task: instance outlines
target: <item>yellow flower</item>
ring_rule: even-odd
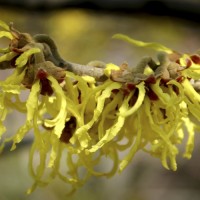
[[[30,150],[29,165],[29,170],[34,180],[34,185],[26,192],[31,193],[38,186],[43,187],[57,177],[72,186],[72,191],[82,185],[91,175],[111,177],[118,171],[122,172],[132,160],[135,154],[140,150],[160,159],[163,166],[168,169],[177,170],[176,158],[179,153],[178,146],[188,133],[187,143],[184,157],[190,158],[194,147],[195,122],[200,120],[200,95],[192,82],[198,81],[200,77],[198,58],[190,55],[178,55],[176,60],[169,58],[174,52],[168,48],[158,44],[141,42],[122,35],[116,36],[139,46],[148,47],[167,52],[158,55],[159,62],[155,63],[150,59],[143,60],[132,72],[125,63],[119,67],[113,64],[108,64],[102,71],[107,78],[104,82],[100,82],[89,76],[80,76],[56,66],[52,61],[45,59],[44,48],[41,43],[32,41],[31,36],[19,32],[0,21],[0,25],[4,30],[0,32],[0,37],[7,37],[10,41],[9,48],[0,49],[0,68],[13,68],[13,73],[3,81],[0,81],[0,136],[7,131],[3,124],[8,113],[15,110],[26,114],[26,120],[14,135],[1,142],[1,151],[7,142],[12,141],[11,151],[15,149],[18,143],[22,141],[25,135],[32,129],[34,134],[33,143]],[[105,171],[96,171],[97,167],[105,157],[113,162],[113,166]],[[30,93],[26,101],[22,102],[20,99],[22,91],[30,89]],[[119,153],[123,151],[127,154],[122,158]],[[24,38],[22,42],[19,38]]]

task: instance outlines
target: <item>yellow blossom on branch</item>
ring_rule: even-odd
[[[116,35],[115,38],[119,38],[141,47],[149,47],[158,51],[158,63],[149,57],[142,59],[137,66],[130,68],[125,62],[120,66],[95,62],[95,65],[81,65],[65,61],[60,56],[56,46],[52,39],[45,35],[37,35],[33,37],[26,33],[21,33],[0,20],[0,38],[4,37],[9,40],[9,46],[0,50],[0,69],[13,69],[12,74],[5,79],[0,81],[0,137],[7,132],[4,123],[8,114],[12,114],[13,109],[26,114],[26,119],[23,125],[10,137],[2,137],[0,145],[1,153],[8,142],[12,142],[11,150],[15,149],[18,143],[23,142],[24,137],[32,130],[34,135],[29,158],[29,171],[34,180],[33,186],[26,192],[30,193],[38,187],[43,187],[57,177],[72,186],[72,191],[81,186],[91,175],[111,177],[118,172],[122,172],[132,160],[135,154],[140,150],[160,159],[163,166],[167,169],[177,170],[176,158],[179,153],[178,145],[182,143],[183,138],[187,138],[186,148],[183,157],[191,158],[194,145],[195,129],[200,118],[200,97],[199,93],[200,65],[200,55],[179,54],[162,45],[155,43],[147,43],[135,40],[123,35]],[[104,171],[97,170],[97,167],[105,157],[114,163],[111,168]],[[25,101],[21,101],[22,91],[29,91],[29,95]]]

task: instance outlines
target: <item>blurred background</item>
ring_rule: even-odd
[[[107,63],[111,62],[119,65],[126,60],[130,66],[134,66],[143,56],[149,55],[156,58],[156,52],[149,50],[136,47],[122,41],[112,39],[112,35],[116,33],[122,33],[139,40],[150,42],[158,42],[168,47],[181,52],[194,52],[200,48],[200,0],[100,0],[7,0],[0,0],[0,19],[8,23],[14,22],[15,27],[22,32],[27,32],[32,34],[45,33],[51,36],[56,42],[60,52],[65,59],[74,62],[85,64],[92,60],[101,60]],[[26,189],[32,184],[32,180],[28,173],[28,168],[27,168],[30,143],[25,141],[15,152],[10,152],[6,149],[0,156],[0,200],[33,200],[37,199],[60,200],[64,199],[75,200],[106,200],[104,199],[115,200],[186,200],[190,199],[195,200],[200,199],[200,137],[197,132],[194,155],[190,161],[186,160],[180,156],[178,158],[178,169],[176,172],[168,171],[162,167],[158,160],[149,156],[140,151],[123,173],[109,179],[92,177],[88,183],[77,191],[72,197],[66,197],[67,186],[56,180],[46,188],[39,188],[32,195],[28,196],[25,193]],[[8,134],[15,132],[23,121],[25,117],[14,113],[7,119]],[[1,81],[5,78],[6,71],[1,71],[0,76]]]

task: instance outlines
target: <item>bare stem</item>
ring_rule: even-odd
[[[102,68],[94,67],[96,66],[85,65],[74,63],[70,63],[72,62],[65,61],[64,66],[63,64],[62,68],[68,71],[72,72],[77,75],[81,76],[86,75],[94,77],[97,81],[101,81],[101,82],[106,80],[107,78],[104,73],[104,69]]]
[[[19,33],[17,34],[24,37],[18,37],[23,39],[25,45],[23,49],[22,47],[21,50],[29,47],[39,47],[42,51],[41,53],[34,56],[35,58],[32,64],[39,64],[44,62],[49,61],[55,66],[80,76],[87,75],[95,78],[97,82],[103,82],[109,78],[105,75],[104,71],[106,64],[100,61],[95,61],[85,65],[70,62],[63,59],[60,55],[54,40],[47,35],[43,34],[38,34],[34,36],[30,40],[31,36],[29,34]],[[146,57],[141,59],[140,61],[134,68],[130,68],[126,65],[122,65],[120,69],[111,73],[111,77],[110,77],[113,81],[125,83],[130,83],[137,84],[142,81],[149,81],[149,80],[153,81],[153,79],[148,79],[153,77],[154,79],[161,78],[165,80],[175,79],[180,76],[179,71],[184,68],[182,67],[172,59],[170,59],[169,55],[163,52],[159,52],[157,56],[158,60],[158,64],[150,57]],[[10,61],[4,61],[0,63],[0,70],[13,68],[16,66]],[[199,81],[195,81],[191,83],[197,92],[200,92],[200,85]],[[151,75],[145,75],[144,71],[147,66],[151,68],[154,73]],[[21,40],[19,40],[17,45],[23,47]]]

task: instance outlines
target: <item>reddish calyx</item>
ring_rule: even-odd
[[[41,90],[40,94],[45,95],[51,96],[53,93],[53,89],[52,89],[50,81],[47,79],[48,75],[48,73],[43,69],[39,69],[36,76],[39,80],[40,78]]]

